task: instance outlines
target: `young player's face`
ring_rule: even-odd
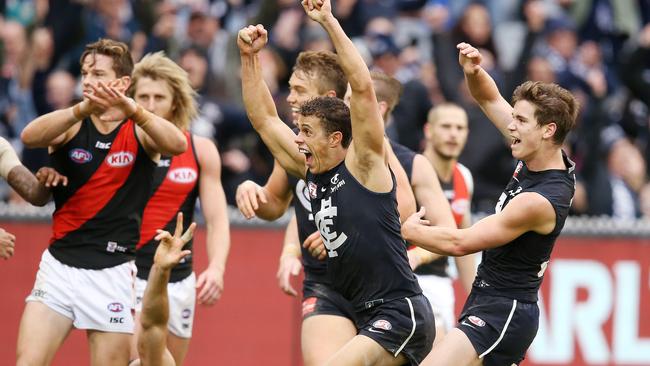
[[[440,111],[436,121],[428,122],[427,138],[432,145],[435,153],[445,159],[458,159],[466,143],[468,134],[468,124],[466,116],[462,111],[454,109],[447,109]]]
[[[538,124],[534,115],[536,108],[533,104],[525,100],[521,100],[514,105],[513,112],[513,118],[508,127],[510,134],[512,155],[515,159],[526,161],[532,159],[542,144],[543,127]]]
[[[292,110],[292,117],[294,125],[297,125],[298,117],[299,117],[298,112],[301,105],[305,102],[315,97],[322,96],[319,92],[316,82],[313,78],[301,71],[294,71],[289,80],[289,86],[290,92],[286,99]]]
[[[316,174],[324,172],[329,168],[324,163],[327,159],[328,149],[328,136],[322,127],[321,122],[316,116],[303,116],[299,115],[298,120],[298,124],[299,132],[295,140],[300,152],[305,154],[305,162],[307,167],[311,173]]]
[[[176,124],[176,121],[171,120],[173,109],[173,92],[165,80],[156,80],[146,77],[138,79],[135,89],[134,97],[135,101],[147,110]]]
[[[83,91],[87,92],[91,91],[89,85],[96,85],[101,80],[105,85],[115,80],[118,77],[113,69],[113,61],[111,57],[100,54],[89,54],[84,58],[81,69]],[[125,86],[121,85],[117,87],[123,92],[128,85]]]

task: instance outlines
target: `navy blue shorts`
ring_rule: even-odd
[[[509,298],[479,294],[472,292],[468,298],[460,317],[457,327],[466,334],[480,358],[483,358],[483,366],[498,366],[518,364],[524,359],[526,352],[536,336],[539,322],[539,309],[537,303],[522,302]]]
[[[303,293],[302,312],[303,320],[314,315],[334,315],[348,318],[354,322],[355,316],[354,309],[350,302],[337,292],[332,289],[327,285],[315,282],[303,281]]]
[[[424,295],[420,294],[408,298],[396,299],[356,314],[360,321],[356,324],[360,334],[371,338],[396,357],[400,354],[404,354],[410,365],[418,365],[431,351],[435,335],[434,317],[429,303]]]

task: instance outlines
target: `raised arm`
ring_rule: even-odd
[[[140,358],[140,364],[144,366],[154,365],[173,366],[175,362],[166,347],[167,329],[169,316],[169,306],[167,286],[172,268],[179,263],[181,259],[190,254],[190,250],[182,250],[183,246],[192,238],[196,224],[192,223],[186,232],[181,237],[183,217],[179,212],[177,219],[177,223],[174,236],[165,231],[159,230],[155,239],[161,241],[154,256],[154,262],[150,272],[144,293],[140,321],[142,331],[138,338],[138,351]]]
[[[351,88],[350,109],[352,125],[352,144],[345,161],[353,163],[347,165],[351,172],[366,188],[376,191],[384,191],[390,188],[390,183],[386,185],[388,173],[384,158],[384,130],[383,120],[379,110],[371,76],[365,62],[332,13],[330,0],[303,0],[302,5],[309,17],[317,22],[327,31],[339,57],[339,62],[347,78]],[[370,173],[375,169],[383,169],[379,177]]]
[[[258,52],[265,46],[268,40],[268,34],[262,25],[253,26],[251,25],[239,31],[237,42],[240,50],[242,87],[243,99],[247,114],[253,126],[278,162],[291,174],[300,178],[304,178],[306,173],[305,156],[300,153],[295,142],[296,135],[284,122],[280,120],[270,92],[263,78]]]
[[[224,274],[230,247],[230,233],[226,199],[221,180],[221,161],[215,144],[207,138],[194,136],[194,141],[197,151],[200,169],[199,184],[199,196],[202,212],[205,219],[207,233],[206,238],[206,245],[208,260],[208,267],[198,276],[196,285],[198,289],[197,299],[200,304],[213,305],[221,296],[224,286]]]
[[[487,116],[505,137],[509,137],[510,134],[506,128],[512,119],[512,107],[501,95],[495,82],[492,78],[480,65],[482,57],[479,51],[469,44],[464,42],[458,44],[459,54],[459,62],[462,67],[469,90],[473,97]]]

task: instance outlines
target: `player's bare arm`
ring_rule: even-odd
[[[388,165],[389,165],[395,176],[397,186],[396,189],[396,196],[400,218],[400,222],[404,221],[416,211],[417,207],[413,191],[407,175],[404,169],[394,153],[387,138],[384,144],[385,159]]]
[[[514,197],[501,212],[488,216],[467,229],[454,229],[429,226],[428,220],[423,220],[424,210],[422,209],[402,224],[402,237],[410,243],[439,254],[450,256],[460,256],[504,245],[525,233],[531,231],[541,234],[549,234],[555,227],[556,214],[554,209],[549,201],[538,193],[526,192]]]
[[[501,95],[494,80],[481,66],[482,57],[479,50],[467,43],[462,42],[457,45],[459,52],[459,62],[463,69],[468,87],[470,92],[481,108],[488,117],[504,136],[510,137],[507,126],[512,119],[512,107]]]
[[[167,327],[169,316],[169,309],[167,287],[172,268],[179,263],[181,259],[190,254],[190,250],[182,250],[183,246],[192,238],[196,225],[192,223],[186,232],[181,235],[183,224],[183,215],[179,212],[174,235],[160,229],[155,239],[160,241],[154,257],[154,263],[150,272],[143,299],[142,312],[140,318],[142,329],[138,342],[138,351],[140,358],[140,364],[144,366],[163,365],[174,365],[174,361],[166,347]]]
[[[236,196],[236,202],[239,209],[244,216],[248,219],[256,216],[264,220],[272,221],[277,219],[285,213],[290,203],[293,196],[286,172],[276,160],[274,163],[273,169],[265,185],[261,186],[254,182],[249,180],[242,183],[237,187]]]
[[[380,114],[372,80],[367,66],[351,41],[344,32],[337,19],[332,15],[330,0],[319,1],[304,0],[302,4],[305,11],[310,18],[320,24],[327,31],[339,57],[339,62],[347,77],[351,89],[350,110],[353,139],[346,158],[346,165],[352,174],[363,185],[372,191],[379,192],[389,191],[392,187],[389,171],[384,159],[384,141],[383,120]]]
[[[268,43],[268,34],[262,25],[250,25],[239,30],[237,42],[240,50],[241,64],[242,90],[244,105],[251,123],[273,155],[287,172],[299,178],[304,178],[306,173],[305,158],[304,154],[300,153],[295,142],[296,135],[284,122],[280,120],[270,92],[263,78],[258,52]]]
[[[206,246],[208,258],[208,267],[198,275],[196,286],[198,290],[197,299],[200,304],[213,305],[220,297],[224,288],[224,274],[230,247],[230,234],[226,200],[221,181],[221,160],[215,144],[209,139],[194,135],[194,140],[201,173],[199,177],[199,196],[202,211],[206,225]]]
[[[298,292],[293,287],[291,283],[291,277],[299,275],[302,268],[300,242],[298,231],[296,215],[293,214],[286,228],[283,246],[279,261],[278,271],[277,271],[276,275],[280,289],[286,294],[292,296],[297,296]]]
[[[24,199],[34,205],[39,206],[45,205],[48,201],[51,194],[49,189],[46,185],[41,183],[38,178],[21,163],[16,153],[9,142],[5,139],[0,137],[0,176],[5,179],[12,188]],[[61,175],[54,171],[52,179],[58,181]]]

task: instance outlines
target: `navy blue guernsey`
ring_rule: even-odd
[[[393,188],[390,192],[378,193],[370,191],[361,185],[351,174],[343,161],[337,166],[326,173],[315,175],[307,172],[308,188],[316,225],[320,232],[327,250],[328,257],[327,268],[333,289],[349,300],[357,312],[397,299],[421,294],[421,290],[409,265],[404,241],[401,237],[399,215],[397,208],[395,179],[393,175]]]
[[[56,259],[69,266],[87,269],[101,269],[115,266],[133,259],[135,246],[139,238],[139,228],[145,203],[150,194],[155,163],[151,160],[138,140],[135,131],[135,124],[130,120],[124,121],[108,134],[101,134],[90,119],[84,119],[76,135],[63,146],[51,154],[52,167],[68,178],[68,185],[55,187],[52,191],[56,207],[53,217],[53,233],[49,250]]]
[[[501,195],[496,207],[498,213],[517,195],[526,192],[535,192],[546,198],[554,208],[556,215],[556,225],[551,233],[544,235],[533,232],[527,232],[505,245],[496,248],[485,250],[482,255],[482,261],[478,268],[477,276],[473,286],[473,291],[490,295],[503,296],[526,302],[536,302],[538,298],[538,292],[556,239],[559,235],[564,225],[575,190],[575,164],[563,154],[564,162],[568,169],[558,169],[541,171],[537,172],[528,170],[526,164],[520,161],[517,166],[513,176],[504,191]]]
[[[296,216],[301,250],[302,260],[305,276],[305,281],[325,284],[329,284],[329,278],[327,275],[327,262],[324,260],[320,260],[312,256],[307,249],[302,246],[308,236],[317,231],[312,212],[308,189],[305,181],[288,174],[288,180],[290,187],[293,187],[293,199],[292,204],[294,208]]]
[[[405,171],[407,176],[410,183],[412,179],[412,175],[413,163],[416,153],[407,147],[400,144],[391,140],[389,140],[392,149],[395,155]]]

